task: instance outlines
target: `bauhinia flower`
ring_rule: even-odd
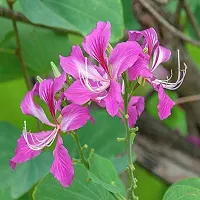
[[[96,28],[87,36],[86,36],[82,45],[84,49],[89,55],[89,56],[97,61],[98,66],[92,64],[88,58],[84,56],[79,46],[73,46],[72,49],[71,56],[67,57],[60,56],[60,64],[64,71],[72,76],[77,80],[66,90],[65,94],[66,98],[74,103],[81,105],[91,100],[99,103],[104,104],[108,112],[111,116],[115,116],[118,112],[118,108],[119,104],[122,100],[121,93],[121,86],[118,81],[120,80],[121,74],[134,64],[142,50],[140,46],[137,42],[131,41],[124,42],[117,44],[115,48],[111,52],[109,57],[107,56],[106,51],[108,49],[111,32],[111,26],[109,22],[98,22]]]
[[[33,89],[26,94],[21,104],[21,109],[24,114],[33,116],[40,120],[41,122],[50,126],[54,129],[53,130],[34,133],[28,132],[26,126],[26,122],[24,128],[23,133],[17,142],[17,147],[15,151],[15,155],[10,161],[10,166],[15,170],[17,164],[25,162],[39,155],[44,148],[49,146],[56,140],[55,148],[53,152],[54,160],[51,167],[50,171],[54,176],[60,182],[63,187],[68,187],[72,182],[74,175],[74,170],[72,161],[68,153],[67,149],[63,146],[63,142],[59,132],[68,132],[73,130],[78,129],[86,124],[91,117],[88,108],[73,104],[68,105],[62,109],[58,117],[57,108],[59,102],[55,99],[55,95],[62,87],[66,78],[66,74],[64,74],[54,80],[48,79],[34,85]],[[39,96],[47,105],[53,119],[51,123],[47,117],[42,108],[34,102],[34,96]]]
[[[176,103],[165,93],[164,89],[174,90],[178,88],[182,83],[186,74],[186,67],[185,63],[185,69],[182,70],[180,67],[180,63],[179,52],[178,53],[178,76],[177,81],[172,83],[168,81],[173,77],[168,78],[168,76],[166,80],[159,80],[156,75],[155,71],[160,64],[166,62],[170,58],[171,54],[170,50],[160,46],[156,32],[152,27],[143,31],[129,31],[129,41],[140,41],[142,42],[141,46],[144,52],[140,54],[138,59],[132,67],[128,69],[129,76],[130,80],[134,80],[138,77],[141,76],[147,80],[153,87],[158,93],[159,102],[157,108],[158,106],[158,114],[161,119],[165,119],[171,114],[171,110]]]
[[[136,96],[132,96],[130,100],[128,106],[128,119],[129,127],[131,128],[135,125],[137,120],[144,110],[144,97]],[[123,113],[124,111],[124,102],[121,102],[119,105],[120,108]],[[124,117],[123,117],[121,112],[120,114],[120,110],[117,115],[118,116],[123,119],[124,122]]]

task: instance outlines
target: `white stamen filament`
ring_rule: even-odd
[[[102,77],[100,80],[100,78],[95,76],[95,80],[93,80],[97,83],[97,87],[93,87],[90,82],[89,79],[88,67],[87,62],[87,56],[85,59],[85,70],[81,68],[79,68],[79,76],[81,83],[83,86],[85,88],[89,90],[94,93],[98,93],[102,92],[108,88],[110,84],[110,80],[106,79]],[[99,82],[100,83],[102,84],[103,83],[101,82],[106,83],[100,86]]]
[[[152,82],[156,84],[162,84],[163,88],[169,89],[170,90],[174,90],[178,89],[181,85],[185,77],[187,68],[187,66],[184,62],[184,67],[186,68],[182,69],[181,70],[180,58],[180,54],[179,50],[177,50],[178,54],[178,73],[177,77],[178,75],[176,82],[172,83],[169,83],[169,80],[171,80],[173,73],[172,75],[172,71],[171,70],[171,74],[169,78],[168,79],[168,76],[166,80],[162,80],[156,79],[153,81]]]
[[[49,136],[41,140],[37,138],[37,134],[32,134],[27,132],[26,123],[26,121],[24,121],[24,125],[23,134],[25,140],[29,148],[33,150],[40,150],[47,146],[47,147],[51,146],[51,145],[54,141],[57,135],[57,133],[59,129],[60,128],[55,128]],[[30,138],[27,137],[30,136]]]

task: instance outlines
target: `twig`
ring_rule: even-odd
[[[148,10],[157,20],[159,22],[164,26],[176,36],[187,42],[188,42],[196,46],[200,46],[200,41],[193,40],[193,39],[187,36],[179,30],[172,25],[157,12],[146,0],[138,0],[142,6]]]
[[[180,21],[181,13],[183,6],[183,2],[184,4],[183,0],[179,0],[178,3],[176,10],[175,17],[175,23],[174,23],[176,27],[176,28],[180,29]]]
[[[77,146],[77,150],[78,150],[81,161],[88,170],[89,168],[89,164],[86,158],[85,158],[82,146],[81,146],[79,138],[76,132],[75,131],[71,131],[70,135],[71,135]]]
[[[18,21],[35,26],[48,29],[63,33],[71,33],[75,35],[83,36],[82,34],[78,32],[65,29],[55,27],[39,24],[33,23],[28,19],[25,17],[23,13],[14,11],[15,10],[11,10],[0,6],[0,16],[5,18],[12,19],[14,18],[17,22]]]
[[[176,102],[176,105],[179,104],[180,104],[196,101],[200,101],[200,94],[196,94],[198,95],[186,96],[188,97],[182,97],[178,99],[174,102]]]
[[[197,34],[198,39],[200,39],[200,31],[198,23],[189,6],[186,1],[187,0],[183,0],[184,4],[185,5],[183,5],[188,18],[192,25],[194,29],[196,36]]]
[[[31,82],[29,78],[28,71],[26,67],[23,59],[21,45],[20,41],[19,34],[17,27],[15,16],[13,14],[12,19],[13,27],[15,35],[17,48],[16,49],[16,54],[18,57],[21,64],[22,74],[23,72],[24,77],[28,90],[30,90],[32,86]],[[8,5],[11,11],[13,10],[13,1],[11,0],[7,0]]]

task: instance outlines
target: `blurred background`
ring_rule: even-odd
[[[137,158],[135,174],[138,180],[138,187],[136,191],[141,200],[161,200],[165,191],[172,183],[187,177],[198,177],[200,173],[200,65],[200,0],[195,0],[72,0],[0,0],[0,110],[0,200],[31,200],[33,192],[38,181],[48,173],[52,158],[51,153],[46,152],[37,158],[18,167],[16,172],[9,168],[8,160],[13,156],[17,138],[21,133],[24,119],[28,123],[28,130],[37,131],[37,124],[35,118],[24,116],[20,110],[20,103],[25,94],[34,84],[36,75],[45,78],[52,74],[50,63],[52,61],[59,67],[59,55],[68,56],[72,45],[81,44],[83,37],[93,29],[97,21],[110,21],[112,26],[112,36],[111,41],[113,45],[120,41],[124,41],[128,39],[127,30],[140,30],[152,27],[157,31],[161,44],[172,51],[172,57],[164,66],[167,71],[173,70],[173,77],[176,81],[177,61],[177,50],[180,50],[182,64],[186,63],[188,67],[186,78],[182,86],[176,91],[168,93],[177,103],[170,117],[163,121],[159,120],[157,114],[157,94],[147,85],[136,94],[146,96],[146,110],[137,124],[140,129],[134,146],[135,158]],[[93,109],[92,112],[97,122],[94,126],[89,124],[79,131],[81,139],[100,154],[108,158],[112,159],[123,180],[126,181],[123,171],[126,157],[123,157],[124,145],[116,143],[116,138],[123,134],[124,130],[123,125],[118,118],[111,118],[102,110]],[[66,136],[65,143],[72,155],[76,154],[70,139]],[[159,75],[166,74],[166,70],[160,70]],[[105,144],[105,137],[110,141]],[[117,156],[120,155],[121,160]]]

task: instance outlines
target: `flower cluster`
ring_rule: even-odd
[[[137,96],[133,96],[133,83],[138,84],[138,79],[149,82],[158,93],[159,102],[158,105],[158,114],[161,120],[166,118],[170,115],[172,107],[176,104],[165,93],[164,88],[172,90],[177,89],[182,83],[186,73],[186,69],[180,70],[180,60],[178,66],[178,77],[177,81],[173,83],[169,82],[170,78],[163,80],[157,78],[155,71],[159,66],[170,58],[171,52],[164,47],[160,46],[156,32],[153,28],[142,31],[129,31],[129,41],[118,43],[113,49],[109,43],[111,32],[111,26],[109,22],[98,22],[96,27],[90,34],[86,36],[82,44],[84,51],[89,55],[85,57],[79,45],[73,47],[69,57],[60,56],[60,64],[64,72],[53,80],[51,79],[46,79],[36,83],[31,91],[26,94],[21,104],[21,110],[26,115],[32,115],[45,124],[53,128],[52,130],[35,133],[28,132],[25,123],[23,133],[17,142],[17,147],[15,151],[15,155],[10,161],[10,165],[14,170],[17,163],[22,163],[39,155],[41,151],[55,143],[55,147],[53,151],[54,160],[51,167],[50,172],[58,179],[62,186],[67,187],[71,184],[74,176],[73,162],[63,144],[61,132],[68,133],[84,126],[91,118],[87,102],[91,101],[106,109],[112,117],[117,116],[122,118],[125,113],[124,95],[125,91],[128,92],[128,99],[127,112],[128,124],[131,129],[134,126],[138,118],[142,113],[144,109],[144,97]],[[34,100],[36,95],[46,104],[51,115],[51,122],[47,117],[43,109]],[[74,81],[71,85],[67,81],[67,76],[72,76]],[[124,84],[125,81],[130,84]]]

